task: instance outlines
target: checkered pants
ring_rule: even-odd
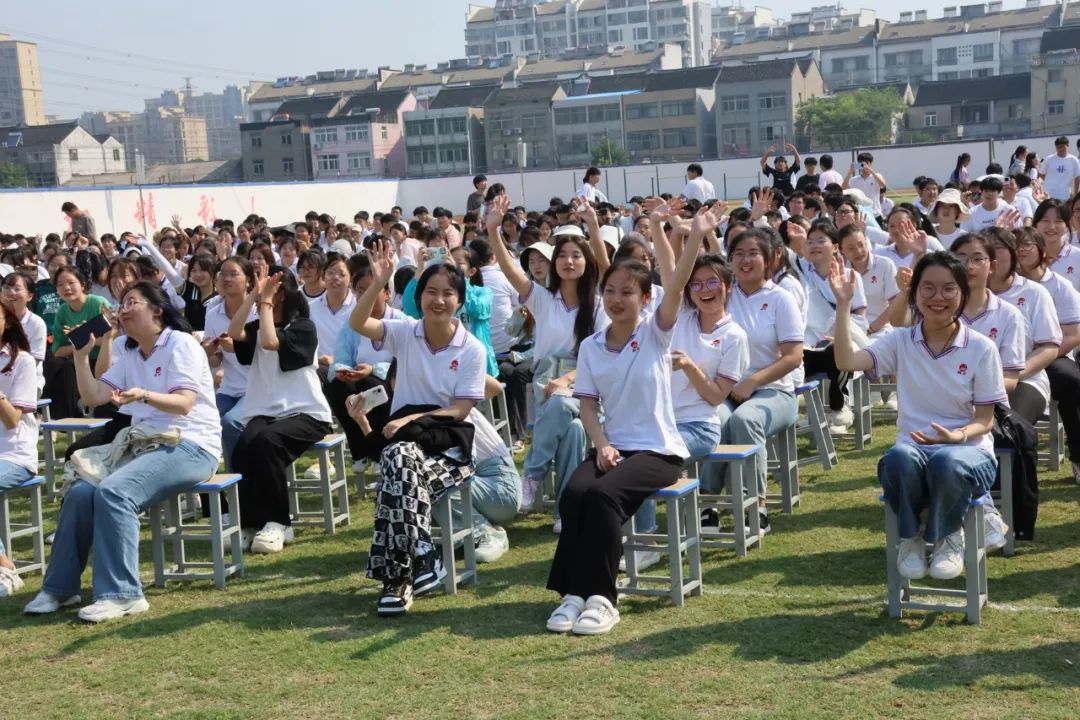
[[[473,474],[473,464],[460,465],[442,455],[428,456],[415,442],[401,442],[388,445],[381,454],[380,463],[382,478],[377,495],[374,528],[367,566],[367,577],[384,582],[411,578],[413,558],[432,550],[431,533],[431,507],[448,490],[459,485]]]

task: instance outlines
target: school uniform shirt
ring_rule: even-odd
[[[1075,290],[1080,291],[1080,249],[1071,244],[1065,244],[1058,256],[1051,261],[1049,269],[1060,276],[1071,284]]]
[[[1071,196],[1073,186],[1075,178],[1080,177],[1080,161],[1076,156],[1068,154],[1063,158],[1055,154],[1044,158],[1040,168],[1040,174],[1044,176],[1043,185],[1045,191],[1052,197],[1059,200],[1068,200]]]
[[[910,252],[906,255],[901,256],[898,251],[895,243],[891,243],[884,247],[874,248],[873,252],[878,255],[885,257],[892,261],[897,268],[902,267],[911,267],[914,259],[914,253]],[[933,237],[928,237],[927,248],[927,252],[943,251],[945,249],[939,240]]]
[[[1080,295],[1067,279],[1047,268],[1039,282],[1050,294],[1053,307],[1060,325],[1065,326],[1080,323]]]
[[[671,350],[682,352],[700,368],[705,377],[713,380],[725,379],[737,384],[742,379],[749,362],[748,340],[745,331],[734,322],[730,315],[726,315],[708,331],[701,331],[698,311],[694,309],[679,314],[671,340]],[[675,422],[702,422],[719,423],[718,407],[705,400],[695,388],[684,371],[672,371],[671,380]]]
[[[577,193],[577,196],[582,197],[590,203],[598,203],[607,202],[607,199],[603,192],[599,190],[597,186],[595,186],[585,181]]]
[[[1001,299],[1017,308],[1024,317],[1026,342],[1025,357],[1038,345],[1047,345],[1060,346],[1063,340],[1061,329],[1050,293],[1040,284],[1016,274],[1010,287],[998,295]],[[1024,381],[1036,389],[1049,401],[1050,389],[1048,377],[1045,370]]]
[[[769,280],[753,294],[746,294],[736,282],[730,296],[728,309],[733,319],[746,333],[749,343],[749,364],[744,374],[744,379],[774,363],[781,357],[780,344],[804,342],[804,325],[793,295]],[[793,377],[789,374],[761,387],[761,389],[774,389],[793,394],[795,383]]]
[[[1000,199],[997,205],[993,210],[986,209],[982,204],[972,207],[969,211],[971,216],[970,219],[963,221],[960,226],[965,232],[976,233],[984,229],[995,226],[996,221],[999,216],[1008,211],[1014,208]]]
[[[968,327],[991,340],[997,348],[1001,361],[1003,371],[1023,371],[1028,353],[1030,349],[1027,345],[1024,317],[1018,309],[990,292],[986,307],[980,314],[972,318],[962,314],[960,318]]]
[[[0,460],[11,462],[36,474],[38,470],[38,420],[35,414],[37,397],[37,374],[34,358],[25,352],[18,352],[11,367],[0,373],[0,389],[11,404],[22,412],[14,428],[9,429],[0,425]],[[0,369],[6,368],[11,362],[12,347],[6,344],[0,350]]]
[[[603,406],[605,435],[610,445],[623,452],[649,451],[663,455],[688,458],[689,452],[676,427],[671,385],[672,375],[670,352],[674,328],[665,329],[660,326],[659,316],[654,314],[640,322],[626,343],[618,350],[609,349],[606,339],[607,329],[597,332],[582,342],[578,357],[573,397],[597,399]]]
[[[844,181],[844,176],[835,169],[831,169],[820,173],[819,183],[819,187],[823,192],[828,185],[833,184],[842,186]]]
[[[194,331],[205,331],[205,326],[207,307],[217,295],[212,289],[209,296],[203,298],[202,293],[196,284],[190,281],[185,281],[181,289],[179,296],[184,303],[183,312],[185,318],[189,323]]]
[[[874,209],[875,214],[880,215],[881,211],[880,191],[881,186],[872,173],[865,177],[860,174],[855,175],[848,180],[848,187],[851,189],[857,189],[864,193],[871,202]]]
[[[485,285],[492,293],[492,309],[490,323],[491,344],[495,353],[500,354],[507,353],[516,342],[515,338],[508,334],[505,327],[507,322],[514,314],[517,304],[517,294],[497,265],[489,265],[479,269]]]
[[[351,314],[356,305],[356,298],[350,289],[343,303],[336,311],[330,307],[327,293],[309,303],[309,310],[310,318],[317,328],[318,341],[317,355],[333,355],[338,336],[342,329],[346,325]]]
[[[20,321],[22,327],[29,343],[31,355],[36,362],[36,372],[39,390],[44,388],[43,363],[46,355],[47,341],[47,329],[43,319],[27,309]]]
[[[871,243],[872,249],[875,248],[888,246],[891,242],[888,232],[876,227],[867,226],[864,234]]]
[[[261,320],[257,319],[244,325],[245,341],[234,341],[234,351],[239,362],[250,366],[245,403],[245,424],[258,415],[279,418],[302,414],[326,423],[332,422],[331,411],[323,393],[317,371],[317,359],[318,337],[315,325],[310,319],[295,318],[287,325],[275,328],[280,347],[275,351],[264,349],[259,339]]]
[[[713,184],[700,175],[692,180],[688,181],[682,190],[681,195],[688,200],[695,199],[702,203],[707,201],[716,197]]]
[[[463,322],[455,320],[456,328],[449,344],[441,348],[432,348],[425,337],[423,321],[406,317],[399,319],[382,319],[383,339],[372,344],[376,350],[387,350],[398,360],[396,382],[391,408],[391,414],[406,405],[434,405],[447,408],[456,400],[482,401],[484,397],[486,354],[483,344],[466,330]]]
[[[899,412],[897,422],[896,444],[917,444],[910,436],[911,432],[932,432],[931,422],[952,430],[968,425],[974,417],[974,406],[991,405],[1007,401],[1000,357],[991,339],[972,331],[964,322],[947,347],[939,354],[934,354],[924,340],[922,321],[908,329],[900,329],[873,342],[866,350],[873,360],[872,379],[890,375],[896,375]],[[994,454],[993,436],[990,432],[976,438],[969,438],[965,444],[980,449],[992,458]],[[922,446],[931,453],[944,446]]]
[[[127,335],[119,338],[125,342],[113,345],[119,351],[114,354],[111,367],[99,379],[118,392],[140,387],[153,393],[167,394],[180,390],[191,390],[196,396],[192,409],[183,416],[159,410],[148,403],[130,403],[133,424],[145,422],[166,428],[179,430],[182,441],[192,441],[217,458],[221,452],[221,427],[217,410],[212,376],[207,357],[199,342],[190,334],[165,328],[159,335],[149,354],[144,357],[139,347],[127,348]]]
[[[836,308],[835,297],[829,285],[829,279],[820,275],[812,264],[804,260],[800,260],[799,267],[800,278],[806,290],[808,300],[804,336],[804,346],[809,349],[819,349],[833,344],[830,339],[834,333]],[[860,325],[865,329],[867,325],[866,318],[854,315],[857,311],[866,309],[867,304],[861,276],[855,273],[855,287],[851,310],[851,322]]]
[[[575,343],[574,326],[578,308],[568,308],[563,300],[560,289],[553,293],[532,281],[528,294],[520,299],[535,319],[534,344],[533,356],[537,360],[557,356],[568,356],[573,353]],[[605,328],[609,322],[600,297],[595,297],[594,304],[595,332]]]
[[[866,271],[860,274],[863,289],[866,303],[866,317],[870,324],[885,311],[891,302],[900,291],[896,282],[897,267],[890,258],[872,253],[869,257]]]
[[[326,293],[326,289],[325,284],[322,291],[318,293],[313,295],[308,292],[304,285],[300,285],[300,289],[302,292],[309,305],[315,301],[320,298]]]
[[[1021,215],[1021,220],[1033,219],[1034,213],[1037,206],[1032,199],[1022,195],[1018,192],[1009,204],[1017,210]]]
[[[938,231],[937,239],[943,247],[950,248],[953,242],[962,235],[967,234],[965,230],[961,226],[957,226],[953,232],[949,233]]]
[[[372,341],[351,328],[346,322],[338,335],[333,354],[334,360],[329,373],[333,376],[339,370],[353,370],[356,365],[363,364],[374,366],[382,364],[388,365],[393,359],[393,354],[385,349],[376,350]],[[394,308],[387,306],[384,312],[383,320],[396,320],[406,317],[402,312]]]
[[[806,290],[801,281],[788,271],[776,275],[773,280],[780,288],[788,292],[794,299],[799,310],[801,320],[804,329],[808,319],[809,301]],[[801,363],[791,374],[794,387],[803,384],[805,377],[805,369]],[[793,268],[796,263],[792,262]]]
[[[221,367],[223,368],[223,378],[217,392],[235,398],[245,396],[249,375],[250,365],[240,363],[234,352],[227,351],[222,349]],[[231,320],[226,313],[224,300],[219,298],[216,302],[212,302],[207,309],[204,328],[204,338],[208,339],[227,334]],[[252,322],[258,317],[254,306],[249,313],[245,324]]]

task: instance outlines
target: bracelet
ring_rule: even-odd
[[[149,404],[150,400],[150,391],[146,390],[144,390],[143,396],[141,399],[142,403],[147,404]]]
[[[268,306],[273,307],[273,302],[271,301],[258,301],[257,305],[260,307],[264,306]]]

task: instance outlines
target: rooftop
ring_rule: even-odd
[[[466,107],[483,107],[489,96],[498,88],[494,85],[483,85],[479,86],[472,86],[452,88],[442,88],[429,104],[430,109],[440,109]]]
[[[823,47],[835,48],[857,46],[871,43],[876,29],[875,26],[863,26],[835,32],[806,35],[797,37],[772,39],[748,42],[738,45],[731,45],[717,50],[714,55],[714,60],[721,61],[734,57],[767,54],[776,54],[803,50],[807,51]]]
[[[558,84],[550,83],[539,84],[538,83],[516,88],[496,89],[487,100],[487,105],[506,105],[529,102],[549,101],[562,91]]]
[[[648,73],[644,75],[644,92],[653,92],[684,89],[705,88],[714,86],[722,68],[716,65],[710,65],[701,67]]]
[[[799,66],[800,60],[789,58],[777,60],[758,62],[749,62],[737,65],[727,65],[720,68],[720,83],[754,82],[790,78],[795,70],[803,71]]]
[[[17,133],[21,134],[22,146],[41,145],[53,145],[58,144],[64,140],[80,126],[74,121],[64,123],[4,128],[0,132],[0,137],[6,141],[9,136]]]
[[[262,85],[248,100],[255,103],[308,96],[310,90],[310,95],[338,95],[375,89],[377,77],[364,77],[351,80],[316,82],[306,83],[302,80],[298,80],[294,84],[277,87],[269,83]]]
[[[1040,52],[1045,53],[1066,50],[1073,50],[1080,49],[1080,26],[1068,26],[1063,28],[1048,30],[1042,36],[1040,48]]]
[[[337,113],[339,117],[363,111],[369,108],[378,108],[384,113],[396,111],[411,92],[407,90],[398,90],[394,91],[387,91],[360,93],[351,96],[346,103]]]
[[[914,106],[921,107],[939,105],[948,105],[965,102],[1022,98],[1030,97],[1030,73],[986,77],[924,82],[918,87]]]
[[[340,96],[325,96],[321,97],[312,97],[288,99],[275,111],[275,115],[287,115],[291,117],[299,117],[317,115],[329,115],[341,100]]]

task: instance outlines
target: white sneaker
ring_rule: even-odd
[[[222,514],[222,526],[225,528],[232,526],[230,513],[227,512]]]
[[[845,407],[838,411],[829,411],[829,424],[831,432],[844,432],[850,427],[854,420],[854,415],[850,408]]]
[[[85,622],[94,623],[115,619],[129,615],[139,614],[149,610],[149,604],[144,597],[125,599],[105,599],[97,601],[81,609],[78,613],[79,619]]]
[[[659,551],[638,551],[636,554],[636,570],[640,572],[656,565],[662,560],[663,556]],[[619,572],[626,572],[626,562],[625,555],[620,559],[619,566]]]
[[[320,478],[320,465],[318,462],[308,467],[304,474],[304,478],[310,480],[316,480]],[[335,466],[331,464],[328,470],[330,480],[332,481],[336,479],[336,470]]]
[[[353,462],[352,467],[352,472],[356,475],[362,475],[366,472],[368,465],[368,461],[365,459],[361,459]]]
[[[984,536],[985,548],[987,552],[1003,548],[1007,543],[1007,533],[1009,529],[1002,516],[997,511],[985,511],[984,527],[985,531]]]
[[[24,613],[28,615],[40,615],[49,614],[55,612],[61,608],[81,604],[82,600],[80,595],[76,594],[66,598],[59,598],[41,590],[24,608]]]
[[[475,558],[478,563],[488,563],[495,562],[505,554],[509,548],[508,536],[503,528],[496,526],[489,526],[483,530],[475,549]]]
[[[922,579],[926,574],[927,570],[925,542],[921,534],[913,538],[900,540],[897,558],[897,569],[902,577],[912,580]]]
[[[241,546],[243,552],[250,552],[252,543],[256,533],[255,529],[247,528],[243,528],[241,531]]]
[[[897,396],[893,393],[889,398],[884,401],[884,407],[891,411],[895,412],[898,411],[898,407]]]
[[[9,597],[19,590],[24,586],[24,582],[17,572],[13,569],[5,567],[0,567],[0,598]]]
[[[561,517],[555,520],[553,525],[552,530],[554,534],[561,534],[562,528],[562,522]]]
[[[537,496],[539,493],[539,481],[535,479],[527,477],[522,477],[522,496],[520,506],[520,510],[524,512],[530,512],[534,510],[537,502]]]
[[[55,538],[55,531],[46,535],[45,540],[45,544],[49,545],[53,545]]]
[[[291,544],[294,540],[294,532],[292,528],[275,522],[268,522],[263,528],[254,535],[250,548],[251,552],[269,554],[281,552],[285,544]]]
[[[569,595],[564,596],[563,602],[553,612],[546,623],[546,627],[549,631],[561,633],[570,632],[586,607],[585,600],[579,596]]]
[[[953,579],[961,575],[964,569],[964,539],[962,530],[958,530],[935,543],[929,572],[932,578],[944,580]]]
[[[606,597],[595,595],[588,598],[585,605],[585,609],[577,619],[572,628],[572,633],[580,635],[600,635],[608,633],[620,620],[619,612]]]

